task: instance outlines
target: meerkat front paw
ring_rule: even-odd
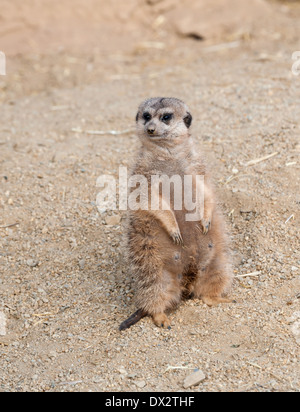
[[[176,245],[183,245],[183,239],[181,234],[179,230],[179,229],[175,231],[170,234],[171,236],[171,237]]]
[[[164,328],[171,329],[171,325],[170,321],[167,316],[164,313],[160,313],[160,314],[153,315],[153,320],[156,326]]]
[[[208,233],[211,226],[211,220],[209,219],[205,220],[207,219],[202,219],[200,222],[200,223],[202,230],[203,234],[206,235]]]

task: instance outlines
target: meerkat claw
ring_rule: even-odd
[[[171,327],[170,324],[170,320],[168,318],[165,314],[157,314],[153,316],[153,320],[155,324],[159,327],[169,329],[170,331]]]
[[[183,239],[180,232],[176,232],[171,235],[171,236],[175,244],[179,245],[183,245]]]
[[[205,236],[209,231],[211,226],[211,221],[209,220],[210,221],[204,220],[201,221],[202,231]]]

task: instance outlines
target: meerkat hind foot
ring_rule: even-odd
[[[159,313],[161,314],[157,314],[153,315],[153,320],[156,326],[160,327],[165,328],[171,329],[171,325],[170,321],[167,316],[163,313]]]
[[[225,298],[218,296],[211,297],[207,296],[202,296],[201,298],[204,303],[209,306],[215,306],[222,303],[233,303],[234,301],[233,299]]]

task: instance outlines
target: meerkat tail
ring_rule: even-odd
[[[140,309],[132,315],[120,325],[119,330],[121,331],[125,330],[129,328],[140,321],[143,318],[147,316],[147,312],[146,314],[142,309]]]

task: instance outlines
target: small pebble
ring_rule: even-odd
[[[205,380],[206,377],[202,370],[198,370],[198,371],[192,373],[191,375],[187,376],[185,380],[184,379],[183,387],[186,389],[199,384],[204,380]]]
[[[119,215],[112,215],[114,216],[110,216],[106,217],[105,221],[107,225],[114,226],[119,225],[121,220],[121,216]]]
[[[146,382],[144,381],[136,381],[134,382],[137,387],[141,389],[145,387],[146,386]]]
[[[27,265],[28,266],[33,268],[38,266],[39,264],[39,262],[35,260],[31,259],[28,259],[26,263]]]

